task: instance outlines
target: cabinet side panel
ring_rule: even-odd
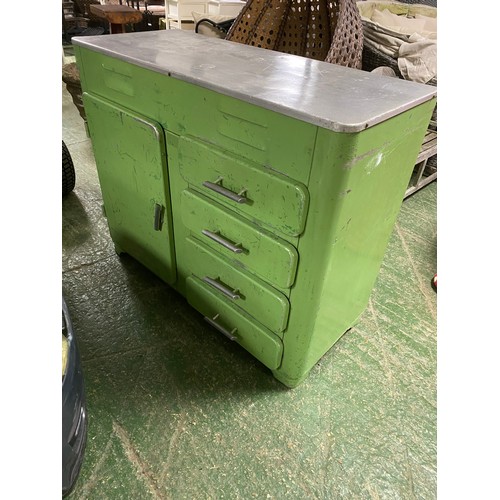
[[[309,189],[311,197],[309,215],[304,234],[299,243],[300,258],[296,281],[291,293],[291,309],[289,326],[284,336],[284,357],[282,365],[274,375],[288,386],[297,385],[320,358],[346,331],[354,325],[366,306],[375,281],[397,216],[435,103],[430,101],[376,126],[356,134],[333,133],[324,129],[319,129]]]

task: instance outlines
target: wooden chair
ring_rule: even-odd
[[[125,0],[127,5],[139,10],[143,15],[142,30],[158,30],[160,18],[166,17],[165,0]]]
[[[101,27],[107,30],[108,28],[107,24],[100,18],[91,12],[90,5],[100,5],[100,0],[73,0],[75,6],[75,10],[80,16],[85,17],[88,21],[88,27]]]
[[[87,27],[88,19],[84,16],[79,14],[76,10],[74,2],[70,0],[66,1],[62,1],[62,33],[65,43],[70,44],[71,42],[72,31],[78,30],[76,31],[82,30]]]

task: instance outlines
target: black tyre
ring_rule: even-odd
[[[76,176],[73,162],[71,156],[67,147],[62,140],[62,196],[66,195],[72,191],[75,185],[76,180]]]

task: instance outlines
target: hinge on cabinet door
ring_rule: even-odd
[[[87,120],[84,120],[84,126],[87,138],[90,138],[90,133],[88,124]]]
[[[154,212],[154,230],[156,231],[160,231],[162,227],[163,221],[164,208],[161,204],[155,203]]]

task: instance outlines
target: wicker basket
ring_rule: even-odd
[[[363,30],[359,11],[354,0],[248,0],[233,24],[226,38],[228,40],[286,53],[298,55],[354,68],[361,69],[363,42]]]
[[[75,62],[66,64],[62,66],[62,79],[65,84],[67,89],[71,96],[74,104],[77,108],[82,119],[86,121],[86,116],[82,98],[82,91],[79,72],[78,68]]]
[[[357,4],[361,15],[364,34],[363,60],[362,69],[369,71],[381,66],[387,66],[393,69],[399,78],[403,78],[398,65],[397,54],[397,43],[402,43],[408,40],[409,36],[395,31],[391,28],[381,25],[371,20],[372,14],[378,10],[387,10],[395,14],[411,17],[421,14],[431,17],[437,17],[437,9],[432,6],[424,5],[422,1],[417,2],[409,1],[399,2],[401,1],[358,1]],[[377,38],[384,35],[389,37],[396,45],[387,46],[387,50],[383,51],[373,44],[372,36]],[[426,83],[437,86],[437,76]],[[414,4],[406,6],[407,3]]]

